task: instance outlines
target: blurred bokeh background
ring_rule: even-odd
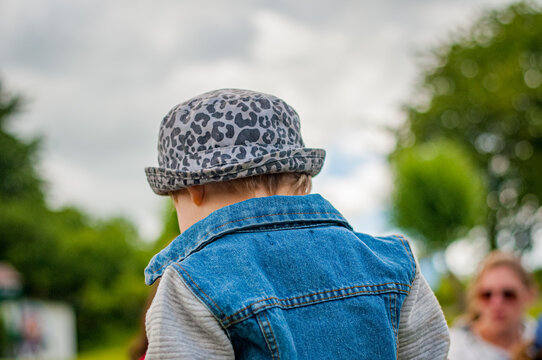
[[[314,189],[335,204],[357,230],[378,235],[401,232],[411,237],[424,274],[439,297],[449,323],[464,310],[464,289],[479,260],[493,248],[517,252],[542,284],[542,3],[538,1],[517,2],[501,0],[269,1],[134,1],[0,0],[0,322],[0,354],[7,356],[16,352],[47,352],[52,343],[61,342],[66,359],[77,352],[80,359],[126,358],[140,331],[142,312],[151,290],[143,284],[143,270],[152,255],[167,244],[179,232],[169,200],[154,195],[146,183],[143,167],[155,165],[158,124],[172,106],[202,92],[223,87],[247,88],[274,94],[286,100],[300,113],[305,143],[329,151],[323,172],[314,179]],[[47,317],[57,319],[53,331],[42,328]],[[531,309],[532,316],[541,313],[540,300]]]

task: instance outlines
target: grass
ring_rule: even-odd
[[[78,353],[76,360],[117,360],[128,359],[128,349],[134,338],[133,333],[127,332],[128,333],[118,332],[113,332],[106,342],[99,347]]]
[[[82,353],[78,355],[77,360],[112,360],[127,359],[128,357],[127,347],[125,343],[122,345],[115,345],[102,349],[93,350]]]

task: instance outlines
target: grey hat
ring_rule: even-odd
[[[293,108],[277,97],[248,90],[234,89],[223,89],[204,93],[174,107],[161,122],[158,143],[158,167],[147,167],[145,171],[150,185],[155,193],[162,195],[194,185],[237,179],[262,174],[293,172],[307,173],[313,176],[319,173],[323,165],[325,154],[325,150],[305,148],[300,132],[299,117]]]

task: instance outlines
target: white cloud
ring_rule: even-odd
[[[327,199],[349,220],[354,219],[363,215],[375,212],[381,212],[385,206],[391,190],[391,177],[389,169],[386,163],[381,158],[373,158],[358,164],[351,164],[356,167],[346,176],[336,176],[332,173],[327,173],[325,166],[321,174],[314,179],[314,192],[320,193]]]
[[[403,115],[396,109],[410,93],[415,73],[414,51],[428,46],[465,20],[474,8],[489,4],[501,4],[504,0],[452,1],[313,2],[185,1],[166,0],[159,2],[86,0],[74,2],[65,0],[35,1],[5,0],[0,3],[0,72],[9,89],[18,90],[32,99],[26,111],[13,126],[25,134],[44,134],[43,166],[55,204],[76,203],[100,215],[121,212],[128,214],[147,235],[159,229],[161,201],[148,189],[142,167],[156,164],[156,138],[160,120],[172,106],[195,95],[215,88],[232,87],[250,88],[278,95],[294,106],[300,115],[306,144],[363,159],[354,170],[323,174],[315,179],[315,189],[324,193],[347,215],[353,217],[384,207],[391,180],[383,157],[393,146],[393,138],[379,127],[399,124]],[[329,169],[336,171],[336,165],[328,164]]]
[[[390,153],[393,149],[395,145],[395,139],[392,133],[385,128],[380,128],[373,124],[365,124],[357,128],[355,128],[348,132],[343,131],[338,139],[337,144],[342,153],[363,157],[368,155],[377,154],[384,156]]]
[[[335,57],[347,51],[345,39],[338,33],[318,30],[314,23],[311,27],[292,18],[288,18],[285,14],[263,9],[265,10],[257,10],[252,22],[256,32],[256,37],[252,45],[252,55],[257,62],[269,66],[283,65],[288,67],[313,63],[318,64],[324,62],[331,57]]]

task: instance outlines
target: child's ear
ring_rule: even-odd
[[[190,195],[191,200],[196,206],[200,206],[203,202],[203,200],[205,196],[205,186],[203,185],[196,185],[192,186],[187,188],[187,189]]]

